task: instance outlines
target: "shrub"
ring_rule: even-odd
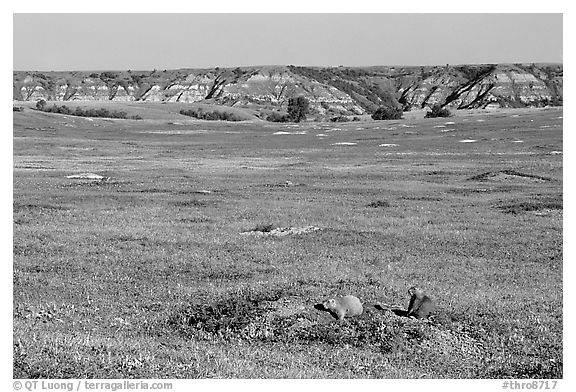
[[[289,122],[290,120],[288,116],[289,115],[278,113],[280,112],[272,112],[271,114],[266,117],[266,120],[270,122]]]
[[[85,114],[84,110],[79,107],[76,107],[76,108],[73,114],[75,116],[84,116]]]
[[[54,104],[52,108],[51,107],[51,112],[56,113],[68,115],[72,114],[72,113],[71,109],[67,106],[66,105],[58,106]]]
[[[333,117],[329,120],[332,122],[349,122],[350,120],[349,118],[345,116],[339,115],[340,116]]]
[[[403,112],[401,108],[391,107],[380,107],[371,115],[372,119],[377,120],[384,120],[401,119],[403,115]]]
[[[46,103],[44,100],[37,102],[36,108],[45,112],[55,113],[83,117],[112,118],[123,119],[132,119],[139,120],[143,118],[139,115],[129,116],[125,111],[110,111],[104,108],[96,109],[93,108],[89,109],[82,109],[81,107],[77,107],[73,110],[65,105],[59,106],[55,105],[55,104],[51,107],[45,107]],[[42,104],[41,102],[45,102]]]
[[[200,119],[207,120],[212,120],[235,121],[241,121],[243,119],[232,113],[216,111],[208,112],[204,112],[202,108],[192,108],[194,109],[184,110],[184,109],[180,111],[180,114]]]
[[[36,105],[36,109],[40,110],[44,110],[46,106],[46,101],[44,99],[40,99],[42,100],[37,101]]]
[[[444,108],[440,105],[436,105],[431,108],[431,111],[427,112],[425,116],[425,118],[426,118],[449,117],[453,115],[451,113],[448,109]]]
[[[198,112],[197,110],[191,109],[188,110],[182,109],[179,113],[186,116],[192,117],[196,117]]]

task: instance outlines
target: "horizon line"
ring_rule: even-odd
[[[441,67],[458,66],[503,65],[563,65],[563,61],[559,62],[552,61],[548,62],[544,61],[535,62],[529,61],[520,61],[516,62],[482,62],[446,64],[434,64],[420,65],[416,64],[412,65],[405,64],[371,65],[305,65],[283,64],[255,65],[224,66],[190,67],[166,68],[159,72],[169,71],[188,70],[222,69],[279,67],[296,67],[319,68],[366,68],[387,67],[391,68],[402,67],[406,68],[411,67]],[[18,72],[46,72],[50,73],[69,72],[96,72],[117,71],[132,72],[159,71],[159,68],[147,69],[136,69],[128,68],[124,69],[112,68],[107,69],[67,69],[53,70],[27,69],[13,70],[13,73]]]

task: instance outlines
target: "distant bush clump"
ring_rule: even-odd
[[[289,116],[285,114],[282,114],[278,112],[272,112],[271,114],[266,117],[266,120],[270,122],[289,122],[290,120]]]
[[[180,114],[200,119],[207,120],[212,120],[235,121],[242,121],[242,118],[232,113],[227,112],[213,111],[209,112],[209,111],[204,112],[202,108],[192,108],[194,109],[184,110],[184,109],[180,111]]]
[[[330,121],[333,122],[348,122],[351,120],[348,117],[341,115],[339,116],[338,116],[330,118]]]
[[[439,105],[436,105],[431,108],[431,111],[427,112],[425,116],[425,118],[449,117],[452,116],[451,112],[447,109]]]
[[[102,80],[106,80],[106,79],[110,80],[118,78],[119,74],[115,72],[107,71],[106,72],[102,72],[99,76]]]
[[[280,112],[273,112],[266,117],[266,120],[270,122],[299,122],[306,119],[306,115],[309,114],[309,101],[304,97],[300,96],[298,97],[294,97],[289,99],[287,108],[288,114],[283,114]]]
[[[92,108],[90,109],[83,109],[79,107],[72,109],[65,105],[60,106],[54,105],[50,107],[46,106],[45,101],[41,100],[36,104],[36,109],[41,111],[82,117],[108,118],[125,119],[132,119],[139,120],[143,118],[137,115],[129,116],[126,112],[120,111],[113,111],[103,108],[96,109]]]
[[[401,119],[403,115],[403,110],[399,108],[393,107],[380,107],[371,115],[372,119],[377,120],[388,120]]]

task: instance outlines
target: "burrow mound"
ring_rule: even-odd
[[[317,310],[313,304],[307,303],[297,296],[284,295],[279,292],[273,292],[265,295],[253,296],[253,295],[222,299],[209,304],[191,304],[177,311],[167,321],[169,328],[189,338],[199,339],[233,341],[242,340],[275,343],[326,344],[332,346],[351,346],[374,350],[383,353],[392,353],[400,351],[416,349],[431,349],[466,360],[480,357],[483,353],[482,344],[457,325],[447,328],[441,324],[396,316],[393,312],[377,310],[371,304],[365,304],[365,311],[361,316],[347,319],[342,323],[335,320],[328,313]]]

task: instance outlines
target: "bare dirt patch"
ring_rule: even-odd
[[[69,175],[65,178],[79,180],[100,181],[105,181],[109,178],[93,173],[81,173],[79,174]]]
[[[243,232],[240,234],[246,235],[269,236],[277,237],[281,237],[291,235],[299,235],[306,234],[320,230],[321,228],[314,226],[309,226],[297,228],[298,227],[274,227],[270,225],[262,225],[264,226],[259,226],[254,229],[249,231]]]

